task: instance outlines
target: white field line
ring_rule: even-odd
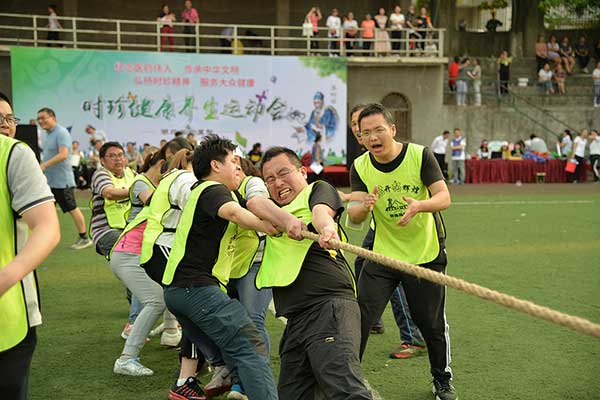
[[[373,388],[372,387],[366,378],[364,380],[365,386],[366,386],[368,390],[370,390],[373,396],[373,400],[383,400],[383,399],[379,393]],[[275,316],[276,312],[273,300],[271,300],[271,301],[268,308],[271,313]],[[285,325],[287,325],[287,319],[283,317],[276,318],[283,323]]]
[[[535,200],[532,201],[525,200],[521,201],[471,201],[461,202],[463,201],[452,202],[452,206],[490,205],[545,205],[568,204],[592,204],[596,202],[593,200]]]

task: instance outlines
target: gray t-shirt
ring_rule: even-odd
[[[7,166],[7,177],[13,210],[20,216],[34,207],[43,203],[55,201],[32,150],[21,142],[13,147]],[[22,286],[24,291],[27,308],[29,325],[31,327],[40,325],[42,321],[37,293],[37,286],[33,271],[22,278]],[[17,253],[21,252],[29,236],[29,227],[20,217],[16,224],[16,245]]]
[[[72,140],[68,131],[63,127],[57,124],[52,130],[47,132],[43,145],[42,161],[46,161],[59,154],[59,147],[66,147],[68,150],[68,158],[57,164],[49,167],[43,172],[46,176],[49,187],[57,189],[62,189],[75,186],[74,176],[71,165],[71,152]]]
[[[246,187],[246,201],[254,197],[259,197],[270,198],[266,185],[262,179],[258,177],[253,177],[248,180]],[[264,233],[258,232],[260,239],[260,244],[255,257],[254,262],[255,263],[262,261],[264,250]]]
[[[140,200],[139,195],[147,190],[151,188],[147,183],[141,180],[136,180],[131,189],[132,195],[130,199],[132,205],[130,213],[128,219],[128,223],[132,221],[139,213],[144,207],[144,203]]]
[[[469,79],[468,75],[467,74],[468,71],[471,71],[471,67],[467,66],[463,66],[465,67],[460,68],[458,73],[457,80],[461,80],[465,81]]]

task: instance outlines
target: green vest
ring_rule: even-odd
[[[136,214],[133,220],[129,221],[121,233],[119,237],[115,242],[111,250],[106,258],[109,260],[111,259],[114,249],[124,236],[129,232],[134,229],[139,225],[147,220],[147,216],[149,208],[149,206],[143,206],[140,212]],[[135,176],[135,178],[131,185],[129,192],[129,199],[132,204],[133,200],[133,187],[137,181],[142,181],[149,185],[151,189],[155,190],[156,188],[152,182],[142,173]]]
[[[115,200],[104,199],[104,211],[106,215],[109,227],[115,229],[123,229],[126,225],[131,205],[129,198],[125,198],[127,199]],[[136,175],[128,166],[124,170],[123,176],[119,178],[113,175],[110,171],[106,170],[110,177],[114,187],[119,189],[130,188]]]
[[[173,183],[181,174],[190,172],[183,170],[173,170],[164,176],[161,180],[154,193],[146,214],[147,224],[144,232],[140,260],[140,266],[146,263],[152,258],[154,244],[160,235],[166,229],[163,225],[163,219],[168,211],[172,208],[169,198],[170,189]]]
[[[260,242],[258,235],[255,230],[248,230],[237,226],[235,238],[236,241],[235,246],[234,260],[231,268],[230,279],[237,279],[241,278],[247,274],[255,258]],[[248,176],[243,179],[238,190],[243,199],[247,199],[246,188],[247,184],[252,177],[253,176]]]
[[[408,205],[401,196],[409,197],[418,200],[425,200],[431,198],[428,189],[422,181],[420,175],[424,147],[410,142],[407,146],[405,157],[401,164],[393,171],[388,173],[377,170],[372,163],[368,152],[354,160],[354,167],[370,193],[378,185],[378,198],[372,213],[375,224],[375,235],[373,251],[382,254],[413,264],[422,264],[433,261],[439,255],[440,247],[433,213],[417,213],[406,227],[397,226],[397,221],[401,219]]]
[[[169,257],[162,281],[163,285],[171,285],[175,272],[179,264],[185,255],[187,240],[192,224],[198,200],[204,189],[220,183],[212,181],[204,181],[192,189],[188,201],[185,206],[175,235],[175,239]],[[212,275],[216,277],[224,290],[229,280],[231,270],[234,258],[236,242],[235,237],[237,229],[237,225],[232,222],[229,222],[220,242],[218,257],[212,269]],[[235,194],[231,196],[237,201]]]
[[[8,161],[13,148],[19,142],[0,134],[0,231],[2,235],[0,242],[0,269],[4,268],[16,257],[16,220],[11,204],[11,197],[8,185]],[[21,281],[13,286],[0,297],[0,352],[10,349],[20,343],[26,336],[29,328],[26,302]]]
[[[256,287],[259,289],[267,287],[283,287],[288,286],[294,282],[300,273],[301,267],[313,241],[305,239],[301,241],[297,241],[289,238],[286,234],[275,236],[267,236],[262,263],[256,278]],[[308,225],[312,222],[312,213],[310,209],[309,200],[314,184],[310,184],[300,192],[294,200],[289,204],[281,207]],[[340,232],[341,239],[345,242],[345,234]],[[349,272],[354,286],[355,284],[350,271]],[[337,252],[331,251],[332,256]]]

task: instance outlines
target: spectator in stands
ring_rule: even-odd
[[[561,64],[558,64],[554,73],[554,78],[557,84],[557,90],[559,94],[564,94],[566,93],[565,86],[566,77],[567,75],[564,69]]]
[[[323,155],[323,151],[321,145],[322,137],[320,133],[317,133],[311,151],[311,169],[313,169],[314,177],[310,180],[313,182],[322,178],[324,171]],[[318,167],[316,171],[314,167]],[[319,167],[321,167],[319,171]]]
[[[96,128],[91,125],[87,125],[85,129],[86,133],[88,134],[88,138],[91,146],[93,147],[95,142],[99,141],[106,142],[107,140],[107,136],[105,132],[101,130],[97,130]]]
[[[596,68],[594,70],[592,74],[592,78],[594,87],[594,107],[600,107],[600,58],[597,62]]]
[[[356,44],[356,40],[358,32],[358,21],[354,18],[354,14],[350,11],[347,16],[343,24],[343,28],[345,33],[345,42],[346,50],[350,53],[355,48]]]
[[[549,42],[547,44],[547,48],[548,58],[553,61],[555,65],[561,62],[560,50],[560,46],[557,41],[555,34],[551,34],[549,38]]]
[[[415,49],[416,45],[415,43],[415,39],[419,38],[419,34],[416,32],[417,24],[417,18],[415,8],[412,4],[408,9],[408,11],[405,17],[405,25],[408,30],[408,35],[411,40],[409,43],[409,49]]]
[[[432,33],[428,33],[426,39],[426,43],[425,47],[424,56],[433,57],[437,56],[438,50],[437,46],[434,42]]]
[[[460,58],[457,56],[455,56],[452,63],[449,65],[448,70],[448,86],[451,92],[456,90],[456,80],[458,76],[460,63],[459,64]]]
[[[470,59],[467,57],[465,57],[459,66],[458,75],[456,81],[456,98],[457,106],[467,106],[468,83],[470,68]]]
[[[162,148],[167,142],[167,140],[165,139],[161,139],[159,143],[159,147]]]
[[[161,8],[157,21],[159,21],[161,37],[161,51],[174,51],[173,47],[174,45],[174,39],[172,35],[173,31],[173,24],[176,20],[174,13],[170,12],[169,5],[163,4]]]
[[[138,168],[142,166],[143,161],[140,154],[135,147],[135,142],[128,142],[126,146],[125,156],[128,162],[128,166],[134,171],[138,171]]]
[[[496,32],[498,27],[502,26],[503,25],[501,21],[499,21],[496,17],[496,11],[492,9],[491,14],[491,19],[488,20],[486,24],[486,30],[489,32]]]
[[[504,160],[506,160],[510,159],[511,155],[511,154],[508,142],[504,141],[500,149],[501,154],[501,158]]]
[[[541,153],[547,153],[548,151],[547,145],[546,145],[545,141],[533,134],[530,135],[530,140],[526,141],[525,143],[529,151]]]
[[[75,181],[77,188],[82,189],[85,187],[86,183],[84,176],[83,163],[84,159],[84,155],[79,146],[79,141],[72,141],[71,164],[74,176]]]
[[[377,28],[375,32],[375,54],[378,56],[387,56],[391,51],[391,47],[389,35],[387,31],[387,24],[388,18],[383,7],[378,9],[378,13],[375,17]]]
[[[544,68],[544,64],[549,63],[548,52],[548,47],[545,41],[544,35],[538,35],[538,38],[535,47],[536,58],[537,64],[537,72]]]
[[[49,15],[47,27],[48,29],[47,35],[48,47],[52,47],[54,45],[49,41],[59,41],[60,37],[59,30],[63,28],[58,18],[57,13],[57,6],[52,4],[48,6],[48,13]],[[61,47],[63,46],[57,43],[56,47]]]
[[[318,37],[319,33],[318,26],[319,21],[323,18],[319,7],[313,6],[306,15],[306,19],[312,24],[312,37],[314,38]],[[319,49],[319,43],[315,40],[311,40],[310,47],[312,49]]]
[[[569,129],[565,129],[562,133],[562,137],[560,141],[556,143],[559,145],[561,155],[566,157],[567,156],[571,153],[572,149],[572,135]]]
[[[594,53],[596,62],[600,62],[600,39],[598,39],[594,48]]]
[[[449,131],[445,130],[442,134],[436,137],[433,141],[431,145],[431,149],[439,165],[445,179],[448,180],[448,175],[447,164],[445,160],[446,154],[446,150],[448,146]]]
[[[510,154],[512,159],[522,159],[524,153],[524,149],[519,142],[518,142],[514,144],[513,149],[512,149]]]
[[[575,63],[575,59],[573,50],[570,44],[567,36],[564,36],[561,42],[559,49],[559,53],[567,73],[570,74],[572,73]]]
[[[177,138],[183,138],[183,132],[181,131],[177,131],[174,133],[174,137]]]
[[[585,150],[587,143],[588,133],[588,129],[584,128],[581,132],[580,135],[575,138],[573,142],[573,147],[569,159],[575,159],[577,163],[576,169],[569,177],[572,183],[577,183],[581,171],[584,166],[585,162]]]
[[[338,8],[333,8],[330,16],[327,18],[326,25],[328,29],[329,47],[329,56],[335,56],[339,55],[339,41],[341,24],[341,20],[339,16]]]
[[[588,71],[587,66],[590,60],[589,50],[587,44],[585,35],[581,35],[577,44],[575,47],[575,55],[577,59],[581,72],[586,73],[587,75]]]
[[[543,64],[543,68],[540,69],[538,73],[538,81],[541,86],[545,91],[546,94],[550,94],[554,93],[553,84],[553,73],[548,62]]]
[[[477,158],[480,159],[490,159],[491,157],[491,152],[489,149],[487,140],[482,140],[481,144],[478,150],[477,151]]]
[[[195,26],[199,21],[199,17],[198,13],[196,9],[192,7],[192,0],[186,0],[184,4],[184,10],[181,16],[183,22],[189,24],[184,26],[183,33],[187,35],[184,39],[186,48],[184,52],[195,52],[196,41],[195,32]]]
[[[419,17],[415,20],[417,27],[422,30],[416,31],[419,35],[421,40],[416,47],[424,50],[425,46],[425,39],[427,35],[427,30],[434,29],[431,20],[430,16],[428,15],[428,11],[426,7],[421,7]]]
[[[595,182],[600,184],[600,138],[597,130],[593,129],[590,134],[589,147],[590,159],[590,163],[592,166],[592,170],[594,174]]]
[[[499,67],[498,71],[499,85],[499,94],[508,94],[509,90],[510,72],[510,64],[512,63],[512,59],[509,55],[508,50],[503,50],[498,58],[497,63]]]
[[[451,149],[452,153],[451,164],[451,172],[452,178],[451,183],[460,184],[465,184],[465,174],[466,144],[467,144],[466,140],[462,135],[461,129],[455,128],[453,133],[454,137],[451,142]]]
[[[261,161],[263,153],[262,150],[261,143],[258,142],[253,145],[251,150],[248,154],[248,158],[255,166]]]
[[[91,150],[89,151],[87,159],[87,174],[86,179],[88,182],[88,184],[91,183],[91,177],[97,169],[101,167],[100,160],[99,151],[102,146],[104,142],[100,140],[94,142]]]
[[[472,79],[472,83],[474,95],[474,106],[481,106],[481,81],[482,73],[479,59],[475,58],[473,61],[473,66],[471,70],[467,72],[468,76]]]
[[[394,8],[394,12],[390,14],[390,20],[391,36],[393,40],[398,40],[402,39],[402,30],[404,27],[405,22],[405,18],[404,14],[402,14],[400,5],[396,5]],[[394,51],[398,51],[403,48],[402,43],[398,41],[394,41],[392,44],[392,48]]]
[[[197,144],[197,140],[196,142],[195,136],[193,132],[189,132],[186,137],[186,138],[191,145],[195,147]]]
[[[373,40],[375,36],[375,22],[368,12],[365,16],[365,20],[362,21],[361,26],[362,32],[361,36],[363,40],[363,50],[368,50],[363,54],[367,56],[371,54],[367,51],[369,51],[373,48]]]

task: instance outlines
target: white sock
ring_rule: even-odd
[[[177,382],[176,383],[177,386],[179,387],[184,385],[187,380],[187,378],[178,378]]]

